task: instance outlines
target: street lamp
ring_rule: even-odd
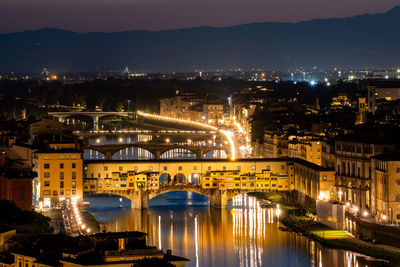
[[[169,140],[171,139],[167,138],[165,139],[166,143],[169,143],[171,141]]]

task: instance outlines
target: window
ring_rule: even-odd
[[[50,164],[49,163],[45,163],[47,164],[44,164],[44,169],[49,169],[50,168]]]
[[[75,179],[76,177],[76,172],[75,174],[75,178],[74,175],[73,176],[74,173],[74,171],[73,174],[72,173],[73,177],[72,179]],[[101,178],[101,174],[99,172],[98,174],[98,178]]]
[[[182,166],[178,166],[178,170],[182,170]]]
[[[153,166],[149,166],[149,170],[152,171],[153,170]]]
[[[76,194],[76,190],[72,190],[72,194],[75,195]]]
[[[108,169],[108,167],[106,166],[104,166],[104,171],[107,171]]]
[[[252,165],[252,170],[255,170],[256,168],[256,166],[254,165]]]
[[[76,168],[76,163],[72,163],[72,168]]]
[[[208,171],[211,171],[212,167],[211,169],[211,166],[208,166]]]
[[[59,176],[60,174],[60,179],[64,179],[64,172],[60,172],[60,173]]]
[[[223,166],[223,170],[225,171],[226,170],[226,166]]]
[[[43,194],[44,196],[48,196],[51,195],[51,190],[43,190]]]
[[[193,166],[193,170],[197,170],[197,166]]]
[[[60,163],[60,169],[63,169],[64,167],[64,163]]]
[[[396,169],[397,174],[398,173],[400,173],[400,168],[398,166]]]
[[[64,190],[60,190],[60,195],[64,195]]]
[[[72,181],[72,188],[76,188],[76,181]]]
[[[241,170],[241,166],[237,166],[237,170]]]
[[[44,172],[44,177],[46,178],[50,178],[50,172]]]
[[[60,181],[60,188],[64,188],[64,181]]]
[[[119,166],[119,171],[123,171],[123,166]]]
[[[167,171],[168,167],[167,169],[167,166],[164,166],[164,171]]]
[[[50,186],[50,181],[44,181],[44,186],[47,186],[45,187]]]
[[[66,191],[66,195],[70,195],[70,190],[68,188]]]
[[[327,181],[327,176],[325,174],[323,177],[323,181]]]
[[[285,165],[281,165],[281,170],[285,170]]]
[[[270,165],[267,165],[266,168],[267,171],[270,171]]]
[[[129,187],[134,187],[134,183],[129,183]]]

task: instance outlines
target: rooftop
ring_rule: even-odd
[[[400,151],[397,151],[393,152],[377,155],[373,157],[375,159],[385,161],[400,161]]]
[[[324,167],[313,163],[299,158],[293,158],[293,160],[294,162],[302,165],[317,171],[334,171],[334,168],[326,168]]]

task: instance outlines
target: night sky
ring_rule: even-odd
[[[0,0],[0,33],[6,33],[27,30],[33,30],[46,27],[58,28],[82,32],[99,31],[103,32],[122,31],[138,29],[154,30],[171,29],[199,26],[225,26],[255,22],[275,21],[284,22],[294,22],[316,18],[345,17],[368,13],[380,13],[385,12],[396,5],[400,5],[400,0]]]

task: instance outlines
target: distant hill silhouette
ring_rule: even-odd
[[[77,33],[69,31],[48,28],[35,31],[27,31],[0,35],[0,72],[17,71],[25,71],[40,72],[43,67],[59,71],[98,71],[119,70],[128,65],[130,69],[153,71],[188,71],[200,68],[220,68],[241,67],[245,68],[254,67],[284,69],[291,67],[328,67],[391,66],[400,64],[400,5],[382,14],[369,14],[346,18],[318,19],[296,23],[278,23],[272,22],[256,23],[219,28],[207,27],[157,31],[153,32],[141,30],[109,33]]]

